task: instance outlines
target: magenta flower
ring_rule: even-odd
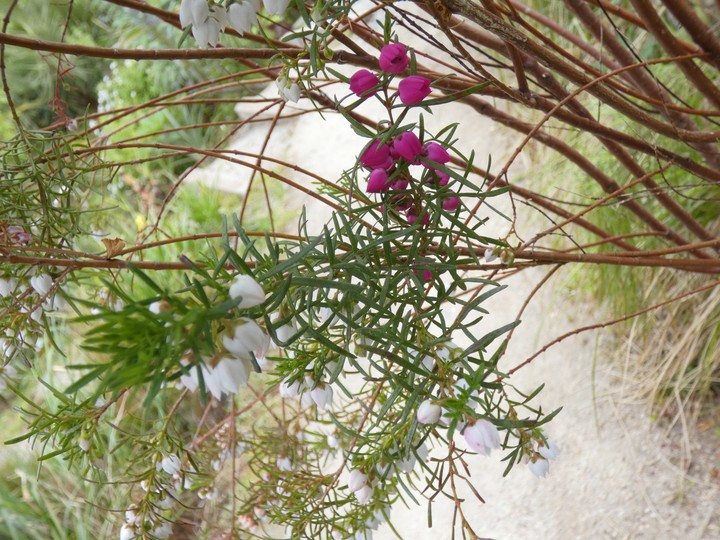
[[[433,275],[432,271],[426,268],[426,269],[419,270],[417,267],[417,263],[426,263],[430,260],[423,258],[418,259],[416,264],[414,264],[413,272],[416,276],[420,277],[425,282],[431,281],[433,279]]]
[[[457,209],[459,205],[460,200],[458,196],[453,196],[444,200],[442,204],[443,209],[447,211],[453,211]]]
[[[376,74],[364,69],[362,69],[353,74],[350,80],[350,90],[359,97],[369,97],[375,95],[377,91],[376,87],[380,84],[379,79]]]
[[[382,168],[378,168],[373,170],[369,176],[368,183],[366,189],[367,193],[379,193],[387,190],[390,186],[388,179],[388,174],[386,170]]]
[[[422,145],[417,135],[410,131],[406,131],[396,137],[393,143],[393,149],[398,156],[402,157],[409,162],[414,164],[418,164],[418,157],[422,154],[423,150]]]
[[[436,184],[441,187],[446,186],[449,182],[450,178],[449,174],[439,170],[430,168],[431,174],[425,178],[425,183],[430,184]]]
[[[375,139],[366,149],[359,161],[365,166],[371,169],[376,169],[380,168],[387,169],[393,165],[393,160],[390,154],[390,144],[384,144],[380,146],[381,142],[379,139]]]
[[[403,178],[402,178],[398,180],[397,180],[391,185],[391,189],[394,190],[400,191],[405,190],[408,188],[409,184],[408,180]]]
[[[380,68],[387,73],[401,73],[408,67],[410,60],[407,54],[406,47],[398,42],[384,46],[381,50],[379,61]]]
[[[411,224],[413,224],[417,221],[418,217],[413,207],[407,211],[406,216],[407,221]],[[426,226],[429,222],[429,213],[425,209],[421,209],[420,212],[422,219],[421,224]]]
[[[436,163],[444,164],[449,162],[452,159],[446,149],[440,144],[436,142],[429,142],[424,145],[424,155],[430,160]],[[430,164],[424,163],[422,164],[428,168],[433,168]]]
[[[419,103],[431,93],[430,85],[431,81],[425,77],[417,75],[412,75],[399,82],[398,91],[402,103],[406,105],[414,105]]]

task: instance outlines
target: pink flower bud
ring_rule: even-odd
[[[380,68],[387,73],[401,73],[408,67],[410,60],[407,54],[406,48],[403,44],[397,43],[385,45],[381,50],[379,61]]]
[[[419,265],[427,265],[433,263],[432,259],[424,258],[422,257],[417,259],[413,265],[413,273],[417,276],[421,278],[424,282],[428,282],[432,280],[434,276],[431,270],[426,268],[421,270],[417,269]],[[431,403],[427,401],[420,405],[418,412],[418,422],[424,423],[420,420],[421,410],[423,407],[424,403]]]
[[[436,142],[429,142],[424,145],[424,155],[430,160],[436,163],[444,164],[449,162],[451,158],[448,152],[443,146]],[[428,168],[432,168],[431,164],[423,163],[424,166]]]
[[[435,174],[436,174],[439,180],[438,185],[442,187],[447,185],[449,183],[450,177],[449,175],[441,171],[437,170],[435,170]]]
[[[393,160],[390,155],[390,145],[386,144],[380,145],[381,141],[378,138],[365,149],[359,161],[365,166],[371,169],[379,169],[377,168],[387,169],[393,165]]]
[[[412,208],[407,211],[406,216],[407,221],[411,224],[414,224],[417,220],[418,216]],[[422,222],[421,220],[422,225],[427,225],[429,222],[429,213],[424,209],[420,209],[420,213],[422,216]]]
[[[423,153],[422,145],[417,135],[410,131],[406,131],[396,137],[393,143],[393,148],[397,155],[414,164],[418,163],[417,158]]]
[[[430,85],[431,81],[425,77],[417,75],[413,75],[407,77],[399,83],[398,89],[399,97],[403,104],[408,105],[414,105],[419,103],[431,93]]]
[[[386,191],[390,186],[388,179],[388,174],[385,169],[378,168],[373,170],[370,175],[366,189],[367,193],[378,193]]]
[[[376,87],[380,84],[379,79],[376,74],[364,69],[361,69],[351,76],[350,81],[350,90],[359,97],[369,97],[375,95],[377,91]]]
[[[442,204],[442,208],[447,211],[453,211],[457,209],[459,205],[460,200],[458,196],[453,196],[444,200]]]
[[[405,190],[407,189],[409,185],[409,181],[406,179],[402,178],[392,183],[391,188],[392,190],[401,191]]]

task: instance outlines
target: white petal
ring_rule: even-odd
[[[350,472],[348,483],[348,487],[351,492],[356,492],[366,486],[368,478],[366,474],[362,473],[359,469],[355,469]]]
[[[164,471],[170,475],[173,475],[180,471],[181,467],[181,463],[177,455],[171,454],[161,460],[161,466]]]
[[[135,529],[126,524],[121,527],[119,536],[120,540],[131,540],[136,537]]]
[[[287,9],[290,0],[262,0],[265,7],[265,11],[270,15],[283,15]]]
[[[373,494],[373,488],[366,485],[356,492],[355,493],[357,499],[359,504],[364,505],[368,503]]]
[[[538,456],[534,462],[532,460],[528,462],[528,466],[531,471],[535,476],[540,477],[544,477],[548,474],[549,470],[549,461],[546,460]]]
[[[53,284],[52,277],[47,274],[42,274],[30,278],[30,282],[32,287],[39,295],[44,296],[48,293],[51,288]]]
[[[293,83],[286,91],[285,97],[286,101],[297,103],[300,98],[300,89],[297,84]]]
[[[537,451],[543,458],[547,460],[556,459],[560,453],[560,450],[556,443],[551,439],[547,437],[546,441],[546,445],[538,447]]]
[[[209,41],[209,34],[210,30],[207,24],[204,21],[203,23],[192,24],[192,32],[193,36],[196,40],[200,48],[207,48]]]
[[[312,399],[320,410],[324,410],[331,404],[333,395],[332,386],[321,383],[312,390],[310,394]]]
[[[220,400],[222,396],[222,386],[220,382],[219,378],[215,369],[202,366],[202,372],[203,380],[207,391],[209,391],[216,399]]]
[[[9,279],[0,279],[0,297],[5,297],[10,295],[14,293],[17,286],[17,281],[14,277]]]
[[[231,27],[241,34],[249,30],[253,25],[257,23],[256,9],[254,5],[247,1],[246,1],[241,4],[237,3],[233,3],[228,10],[228,19]]]
[[[207,0],[190,0],[191,4],[191,15],[193,24],[203,24],[208,17],[210,12],[209,7]]]
[[[257,306],[265,301],[265,294],[262,288],[259,284],[252,276],[246,275],[239,275],[230,287],[229,292],[230,297],[234,299],[242,296],[242,300],[238,306],[239,308],[244,309],[251,307]]]
[[[223,336],[223,344],[228,351],[239,358],[250,361],[252,352],[257,360],[265,357],[270,343],[269,336],[253,321],[248,321],[235,328],[236,329],[232,338],[227,335]]]
[[[235,394],[240,386],[247,386],[250,373],[248,367],[242,359],[235,359],[223,358],[218,364],[216,368],[217,374],[224,392]]]
[[[300,389],[300,381],[296,380],[292,382],[288,382],[288,379],[280,383],[279,391],[282,398],[294,398],[298,396]]]
[[[430,400],[425,400],[419,405],[417,413],[417,419],[420,424],[433,424],[439,421],[442,411],[441,407]]]

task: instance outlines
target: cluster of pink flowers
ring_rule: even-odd
[[[430,215],[422,196],[413,195],[423,190],[409,190],[411,179],[408,166],[422,165],[421,184],[434,190],[446,186],[450,179],[449,175],[438,167],[449,163],[451,158],[446,148],[440,142],[430,141],[423,143],[414,131],[405,131],[384,139],[375,139],[364,149],[359,162],[370,172],[366,189],[368,193],[386,194],[386,204],[396,212],[403,213],[410,224],[414,224],[420,219],[423,226],[430,221]],[[398,97],[403,104],[410,106],[420,103],[430,94],[431,80],[418,75],[409,75],[398,84]],[[397,74],[406,70],[411,62],[406,47],[398,42],[383,47],[379,59],[379,65],[385,74]],[[382,86],[379,76],[363,68],[350,78],[350,90],[360,97],[365,98],[375,95]],[[444,193],[440,206],[446,211],[455,211],[461,199],[454,193]]]
[[[440,142],[433,140],[423,140],[411,129],[406,131],[381,133],[363,149],[359,163],[369,172],[366,192],[381,195],[386,208],[412,225],[418,223],[423,227],[429,224],[432,212],[438,209],[452,213],[459,207],[460,199],[457,194],[446,188],[451,180],[445,165],[452,160],[447,148]],[[383,73],[377,74],[365,69],[359,70],[350,79],[350,90],[363,100],[381,92],[384,97],[378,96],[390,112],[396,99],[408,107],[420,104],[430,95],[432,81],[425,77],[413,74],[405,77],[399,82],[397,94],[388,95],[388,86],[395,76],[407,70],[411,63],[407,48],[402,43],[390,43],[381,49],[378,63]],[[418,266],[432,265],[432,260],[420,257],[413,263],[416,275],[424,281],[433,279],[433,271]],[[410,171],[410,166],[423,166],[419,174]]]
[[[410,75],[402,80],[398,86],[398,96],[403,104],[410,106],[420,103],[431,93],[431,80],[425,77],[417,75]],[[407,69],[410,63],[410,59],[405,46],[399,43],[393,43],[385,46],[381,49],[379,64],[382,71],[392,76],[387,81],[394,75],[401,73]],[[360,97],[366,98],[375,95],[381,86],[381,81],[376,73],[363,69],[355,73],[350,79],[350,88],[353,93]]]

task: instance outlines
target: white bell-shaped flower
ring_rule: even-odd
[[[259,360],[264,358],[270,343],[269,336],[253,321],[249,320],[235,328],[232,338],[227,335],[223,336],[223,344],[228,351],[235,356],[241,359],[251,361],[253,353],[255,358]]]
[[[238,307],[244,309],[256,306],[262,304],[265,300],[265,295],[264,291],[260,285],[252,276],[246,275],[238,275],[229,289],[229,294],[232,299],[241,297],[242,299]]]
[[[535,455],[532,459],[528,461],[528,467],[533,474],[538,477],[544,477],[548,474],[550,465],[548,460],[545,459],[538,455]]]
[[[356,492],[366,486],[368,480],[368,476],[358,469],[353,469],[350,473],[348,481],[348,487],[351,492]]]
[[[367,485],[366,485],[354,493],[357,499],[359,504],[366,505],[370,500],[373,494],[373,488]]]
[[[500,448],[500,444],[499,433],[496,427],[490,422],[486,420],[478,420],[474,424],[467,427],[464,432],[465,439],[469,447],[473,450],[483,455],[489,455],[493,449]]]
[[[248,31],[253,25],[257,24],[257,8],[255,4],[248,0],[243,0],[245,1],[236,2],[230,5],[228,9],[228,21],[230,26],[239,33],[242,34]]]
[[[560,449],[554,441],[553,439],[547,438],[544,445],[540,446],[538,443],[537,453],[545,459],[548,460],[556,459],[560,453]]]
[[[276,83],[279,95],[286,101],[294,102],[298,102],[300,98],[300,90],[299,86],[295,83],[291,83],[285,74],[277,78]]]
[[[240,359],[227,357],[220,360],[215,369],[217,378],[219,379],[223,392],[230,394],[235,394],[240,386],[247,386],[250,374],[252,368],[247,361]]]
[[[270,15],[283,15],[286,11],[289,4],[289,0],[263,0],[264,7],[266,12]]]
[[[207,0],[182,0],[179,11],[179,16],[181,27],[184,28],[192,24],[201,23],[205,21],[209,14],[209,8]]]
[[[279,388],[279,392],[282,398],[296,398],[301,390],[301,384],[299,379],[294,380],[296,381],[289,382],[289,380],[281,381]]]
[[[162,469],[168,474],[172,476],[179,472],[181,468],[181,464],[180,460],[176,454],[173,453],[163,458],[160,464]]]
[[[36,276],[30,277],[30,283],[33,289],[41,296],[45,296],[50,290],[53,284],[53,280],[51,276],[43,273]]]
[[[317,406],[319,410],[324,410],[330,406],[332,402],[333,393],[332,386],[328,384],[323,383],[319,383],[310,393],[311,397],[313,401]]]
[[[13,278],[6,279],[0,278],[0,297],[6,297],[14,293],[17,287],[17,279]]]
[[[419,405],[417,413],[417,419],[420,424],[433,424],[439,421],[442,411],[441,407],[430,400],[425,400]]]

